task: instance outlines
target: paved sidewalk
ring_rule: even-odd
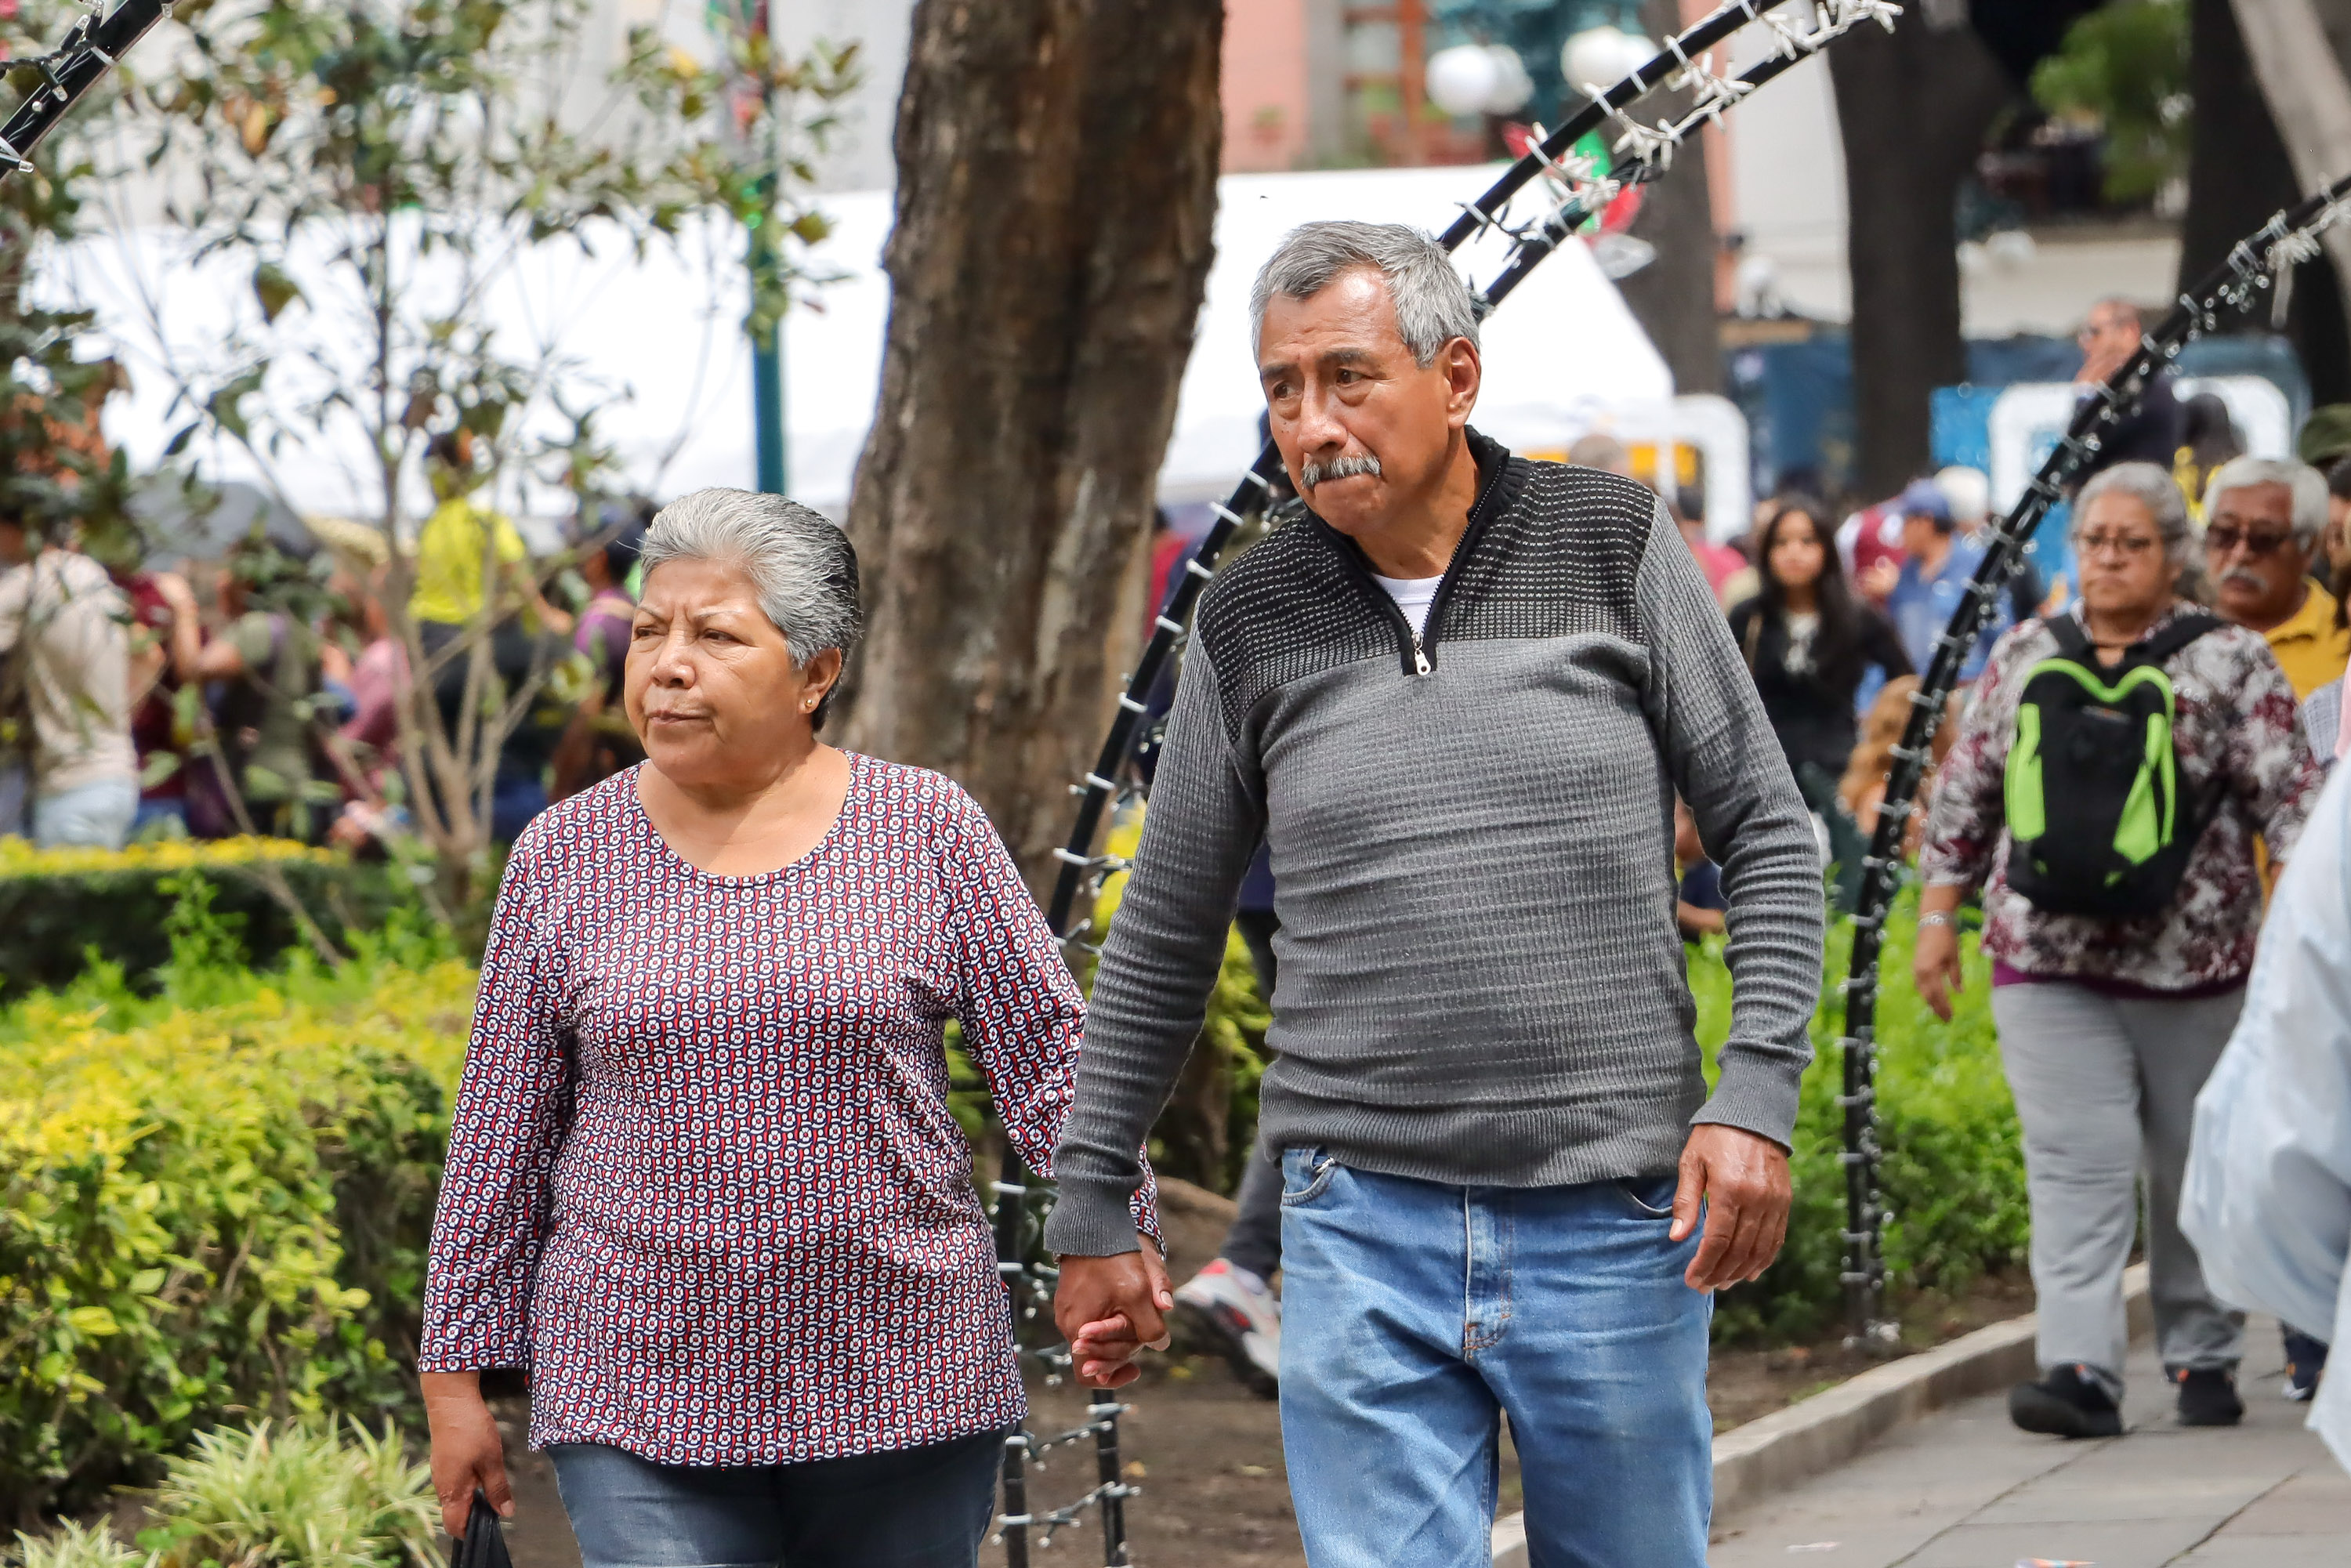
[[[2125,1437],[2074,1443],[2020,1433],[2007,1422],[2004,1394],[1972,1400],[1893,1433],[1852,1464],[1719,1521],[1709,1568],[2009,1568],[2032,1559],[2093,1563],[2098,1568],[2343,1568],[2351,1563],[2351,1481],[2302,1421],[2308,1408],[2279,1398],[2283,1360],[2276,1325],[2259,1319],[2248,1330],[2245,1424],[2234,1429],[2182,1429],[2151,1349],[2142,1343],[2128,1370]]]

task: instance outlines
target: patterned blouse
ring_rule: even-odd
[[[977,804],[946,778],[852,753],[852,782],[839,820],[808,856],[775,873],[731,879],[703,873],[672,852],[642,810],[634,768],[542,813],[516,844],[496,908],[431,1247],[419,1367],[425,1372],[527,1365],[532,1373],[531,1445],[592,1441],[668,1464],[727,1465],[793,1462],[917,1447],[1011,1425],[1026,1409],[988,1218],[973,1186],[969,1146],[949,1112],[944,1023],[956,1018],[1018,1152],[1045,1174],[1071,1098],[1083,1004],[1038,908]]]
[[[2295,695],[2262,636],[2231,625],[2207,632],[2165,664],[2176,700],[2175,742],[2185,799],[2221,800],[2192,853],[2171,906],[2143,920],[2121,921],[2042,913],[2007,888],[2003,781],[2020,693],[2032,664],[2057,653],[2055,639],[2038,620],[2013,627],[1995,643],[1954,747],[1938,772],[1919,869],[1928,884],[1984,888],[1984,951],[2027,977],[2094,980],[2158,992],[2192,992],[2241,982],[2251,967],[2263,906],[2253,840],[2261,834],[2276,860],[2287,858],[2324,777],[2300,729]],[[2148,629],[2152,635],[2187,607],[2178,606]]]

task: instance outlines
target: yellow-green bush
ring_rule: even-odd
[[[218,966],[221,936],[197,914],[181,920],[162,996],[143,997],[105,965],[64,992],[34,994],[0,1015],[0,1495],[26,1511],[89,1499],[109,1483],[151,1475],[153,1461],[228,1416],[342,1412],[374,1422],[404,1401],[425,1239],[474,985],[473,972],[400,925],[339,972],[299,958],[271,977]]]

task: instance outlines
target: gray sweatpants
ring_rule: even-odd
[[[2243,990],[2195,1000],[2123,999],[2061,982],[2001,986],[1992,992],[1992,1010],[2023,1134],[2032,1231],[2030,1259],[2038,1307],[2038,1361],[2044,1369],[2077,1362],[2093,1368],[2118,1399],[2128,1338],[2121,1281],[2137,1230],[2138,1180],[2145,1178],[2147,1238],[2158,1345],[2167,1370],[2229,1368],[2240,1360],[2243,1316],[2222,1307],[2209,1292],[2196,1254],[2177,1226],[2195,1096],[2219,1059],[2241,1009]]]

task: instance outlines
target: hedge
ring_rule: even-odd
[[[448,1089],[460,1067],[474,973],[402,920],[361,945],[358,961],[331,972],[297,953],[280,973],[266,977],[221,964],[229,941],[197,892],[172,920],[176,949],[152,997],[126,986],[120,967],[102,964],[67,990],[33,995],[0,1015],[0,1493],[23,1515],[95,1501],[113,1483],[154,1479],[157,1460],[227,1417],[342,1412],[373,1424],[406,1408],[424,1245],[445,1136]]]
[[[120,967],[136,986],[170,956],[167,920],[181,878],[196,872],[215,884],[214,908],[253,958],[266,965],[305,943],[294,917],[256,874],[265,863],[280,874],[314,921],[334,941],[377,927],[409,894],[398,868],[354,862],[346,857],[282,840],[251,839],[141,844],[121,852],[89,849],[36,850],[20,839],[0,837],[0,997],[68,985],[82,973],[93,954]]]

